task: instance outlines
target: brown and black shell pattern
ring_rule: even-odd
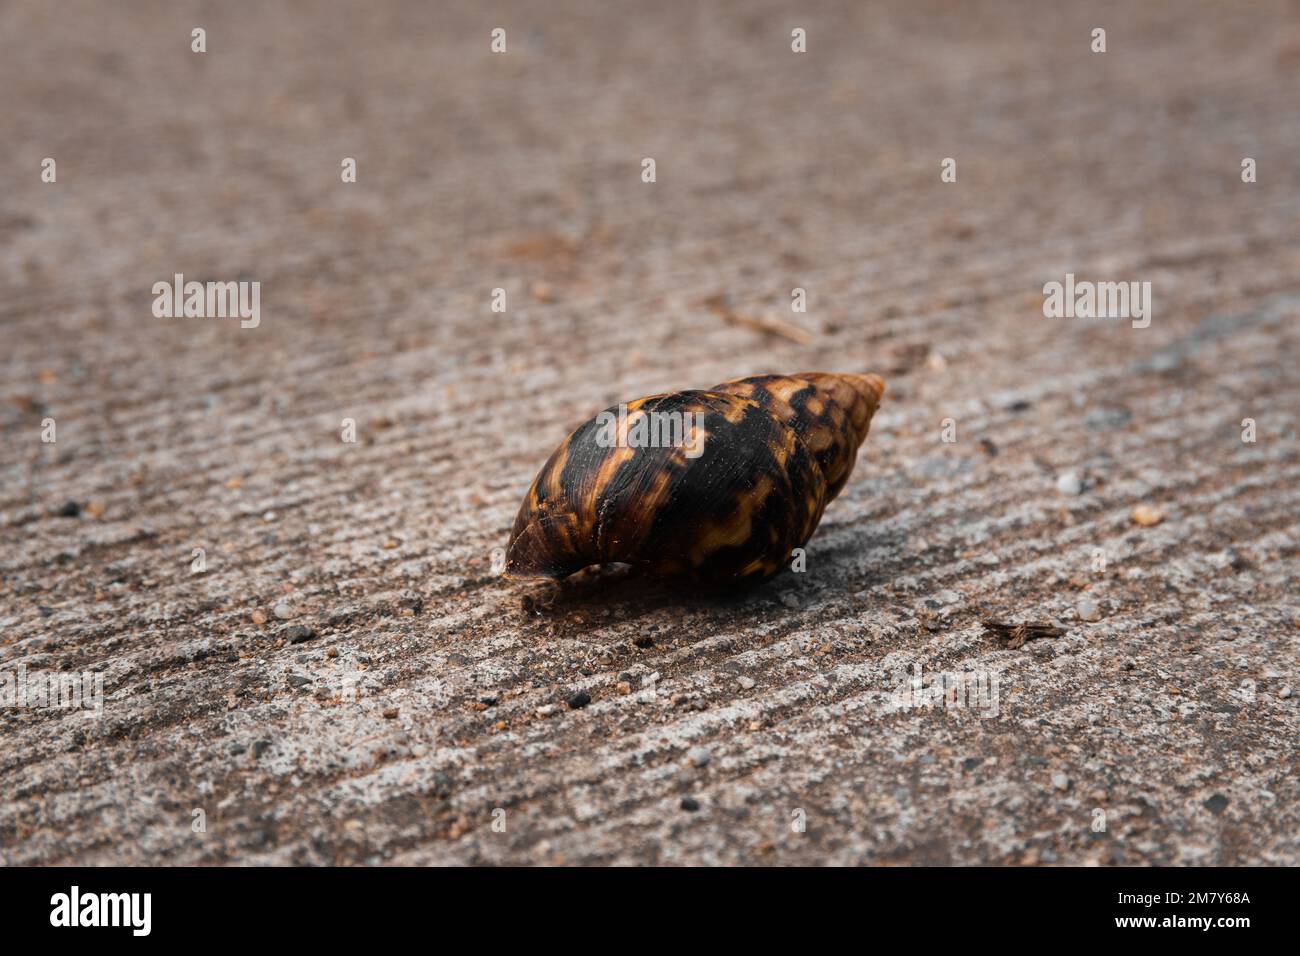
[[[763,375],[727,382],[713,388],[657,395],[626,403],[625,428],[630,430],[638,415],[650,413],[695,413],[702,424],[702,453],[693,458],[681,447],[603,447],[596,439],[603,426],[599,415],[580,426],[555,451],[534,480],[517,515],[506,554],[506,575],[561,578],[593,564],[631,563],[656,576],[714,586],[760,581],[780,571],[815,531],[825,507],[845,485],[885,387],[876,375],[802,373],[794,375]]]

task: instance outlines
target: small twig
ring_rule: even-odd
[[[995,637],[1007,643],[1007,647],[1011,649],[1021,648],[1028,640],[1047,637],[1058,637],[1065,634],[1065,629],[1055,625],[1042,623],[1023,623],[1017,624],[1008,622],[982,621],[982,625],[986,631],[993,633]]]
[[[771,317],[746,315],[738,312],[731,306],[728,295],[720,294],[705,300],[704,305],[730,324],[748,328],[770,335],[787,339],[801,345],[809,344],[812,340],[812,335],[804,329]]]

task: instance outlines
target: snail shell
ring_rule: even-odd
[[[878,375],[815,373],[752,376],[709,388],[651,396],[604,411],[575,430],[555,451],[534,480],[518,512],[506,553],[506,575],[561,578],[590,565],[619,562],[638,566],[653,575],[712,585],[759,581],[776,574],[814,533],[825,507],[845,485],[885,387]],[[676,443],[645,444],[646,424],[673,420],[652,414],[676,413],[684,423]]]

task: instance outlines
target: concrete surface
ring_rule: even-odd
[[[104,695],[99,719],[56,708],[0,706],[0,856],[6,863],[1296,864],[1298,855],[1296,559],[1300,329],[1299,7],[1284,3],[935,4],[363,4],[328,11],[311,4],[9,3],[0,6],[0,442],[0,675],[100,674]],[[589,575],[558,591],[500,580],[490,566],[532,476],[570,427],[615,401],[761,371],[875,370],[890,387],[853,476],[808,548],[808,569],[732,599],[700,599],[619,574]],[[1153,322],[1044,318],[1042,287],[1065,276],[1153,283]],[[261,322],[152,316],[152,285],[174,276],[261,282]],[[903,679],[917,669],[977,694],[924,708]],[[1017,642],[980,622],[1057,624],[1065,633]],[[809,312],[790,313],[792,288],[807,289]],[[808,53],[790,52],[792,28],[808,30]],[[507,28],[507,54],[489,52],[495,26]],[[1095,26],[1107,28],[1107,53],[1088,50]],[[340,182],[342,158],[357,159],[358,182]],[[57,159],[57,183],[40,182],[42,158]],[[190,52],[193,27],[207,29],[207,53]],[[1241,182],[1242,157],[1258,161],[1258,182]],[[958,160],[956,183],[939,181],[944,157]],[[657,182],[641,183],[642,158],[656,159]]]

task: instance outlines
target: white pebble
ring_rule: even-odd
[[[1082,482],[1078,474],[1073,471],[1068,471],[1060,475],[1057,480],[1057,488],[1060,493],[1065,495],[1076,496],[1081,494],[1083,489]]]

